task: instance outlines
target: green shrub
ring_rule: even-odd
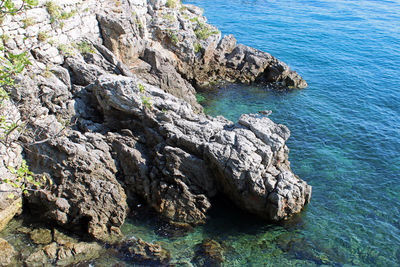
[[[2,17],[7,14],[14,15],[21,11],[31,8],[38,5],[38,0],[23,0],[19,3],[14,3],[17,1],[13,0],[2,0],[0,3],[0,17]]]
[[[37,39],[41,42],[42,42],[46,41],[49,37],[48,33],[46,32],[41,31],[41,32],[38,33]]]
[[[80,53],[84,55],[87,54],[92,54],[96,52],[96,50],[93,45],[89,42],[85,41],[82,41],[76,44],[76,48],[78,49]]]
[[[142,103],[144,106],[145,107],[149,109],[153,109],[152,108],[151,98],[149,97],[143,96],[141,97]]]
[[[10,166],[8,168],[10,172],[14,175],[15,179],[2,179],[2,182],[10,185],[16,189],[20,189],[23,194],[28,194],[29,191],[33,191],[40,190],[48,181],[50,185],[52,185],[52,181],[46,178],[44,175],[40,178],[35,178],[33,173],[29,169],[28,165],[27,165],[25,160],[23,160],[21,166],[17,169]],[[11,192],[7,197],[14,200],[15,195]]]
[[[9,52],[5,52],[5,56],[0,58],[0,87],[4,89],[11,86],[15,86],[15,78],[17,74],[22,73],[26,66],[30,65],[31,63],[29,60],[27,51],[19,54],[14,54]]]
[[[167,7],[171,8],[175,8],[177,7],[177,3],[176,1],[178,0],[167,0],[166,5]]]
[[[164,14],[163,17],[164,19],[171,23],[176,21],[176,19],[174,15],[170,14]]]
[[[194,52],[196,53],[200,52],[202,48],[201,44],[197,43],[194,43]]]
[[[144,85],[143,85],[140,83],[138,83],[139,92],[142,93],[146,92],[145,91],[145,89]]]
[[[212,35],[217,34],[220,32],[218,31],[213,31],[211,27],[211,26],[208,25],[204,23],[198,22],[197,26],[195,30],[196,37],[201,40],[205,40],[206,39]]]
[[[33,18],[29,17],[25,17],[27,18],[22,19],[23,27],[25,29],[29,27],[30,26],[34,25],[36,22]]]

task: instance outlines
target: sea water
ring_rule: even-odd
[[[288,126],[291,131],[291,136],[287,144],[291,151],[289,157],[294,172],[314,187],[311,202],[299,217],[288,225],[278,226],[268,226],[238,218],[234,221],[220,217],[203,233],[223,242],[235,252],[227,258],[229,265],[311,266],[324,264],[336,266],[400,266],[400,1],[370,0],[248,0],[244,1],[212,0],[183,1],[204,8],[206,17],[225,34],[234,34],[238,42],[266,51],[285,62],[308,82],[309,86],[305,90],[272,91],[265,87],[234,85],[203,93],[206,98],[203,104],[207,113],[214,116],[222,115],[235,122],[242,113],[252,113],[262,110],[272,110],[271,120]]]

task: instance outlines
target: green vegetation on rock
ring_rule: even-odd
[[[217,34],[220,32],[218,31],[214,31],[211,27],[211,26],[205,23],[198,22],[195,31],[196,37],[201,40],[205,40],[206,39],[212,35]]]

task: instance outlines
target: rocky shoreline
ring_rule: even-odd
[[[168,264],[168,253],[155,245],[139,240],[127,240],[123,245],[115,242],[121,238],[120,229],[128,213],[143,203],[155,210],[163,220],[180,228],[205,223],[212,198],[218,195],[228,199],[238,207],[273,222],[284,220],[297,213],[310,201],[311,187],[292,172],[288,158],[289,148],[285,145],[290,133],[286,126],[275,123],[265,116],[245,113],[236,124],[221,117],[213,118],[203,114],[201,105],[196,102],[196,89],[213,86],[221,82],[264,83],[278,88],[304,88],[308,84],[284,63],[267,53],[237,43],[233,36],[223,36],[214,26],[207,24],[200,8],[169,0],[121,0],[111,1],[77,0],[53,2],[39,1],[39,5],[19,15],[5,17],[0,29],[5,50],[12,53],[29,52],[31,64],[26,72],[17,77],[17,84],[10,92],[10,99],[4,99],[2,113],[7,121],[24,122],[24,132],[6,137],[13,142],[0,145],[0,173],[3,179],[14,177],[9,167],[18,168],[24,158],[35,177],[48,177],[53,182],[44,189],[31,191],[27,196],[18,195],[15,199],[7,198],[9,185],[2,183],[0,197],[0,226],[4,227],[13,216],[21,212],[20,203],[24,199],[22,208],[29,211],[36,219],[57,226],[131,254],[129,261],[157,261],[161,264]],[[33,266],[32,258],[40,258],[40,264],[69,265],[56,255],[69,249],[78,262],[93,259],[95,255],[86,257],[87,246],[100,246],[95,243],[73,242],[67,245],[56,241],[55,230],[50,231],[50,239],[33,254],[22,257],[26,265]],[[154,253],[153,257],[141,255],[142,251]],[[27,24],[27,18],[33,18],[34,22]]]

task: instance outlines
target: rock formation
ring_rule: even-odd
[[[119,227],[123,224],[129,206],[134,210],[133,200],[140,197],[170,223],[197,225],[204,222],[213,196],[223,194],[239,207],[271,221],[283,220],[300,211],[310,201],[311,187],[293,173],[290,168],[286,143],[290,133],[286,126],[277,124],[266,117],[253,114],[242,115],[237,124],[220,117],[213,118],[204,115],[195,97],[196,89],[217,82],[268,83],[278,87],[304,88],[308,85],[297,73],[289,69],[287,65],[267,53],[237,43],[233,36],[222,37],[215,27],[208,25],[199,8],[174,2],[174,6],[167,6],[164,0],[78,1],[71,3],[59,3],[59,8],[67,13],[78,10],[63,22],[42,5],[26,12],[31,16],[35,15],[37,24],[21,31],[22,16],[8,17],[0,29],[0,33],[7,32],[11,38],[3,42],[6,48],[13,53],[30,48],[32,64],[27,72],[19,77],[18,84],[10,93],[13,100],[19,103],[19,115],[28,125],[19,140],[25,144],[24,155],[35,174],[51,178],[54,183],[51,188],[31,193],[28,200],[30,210],[43,219],[73,230],[82,231],[97,239],[106,240],[113,234],[119,234]]]

